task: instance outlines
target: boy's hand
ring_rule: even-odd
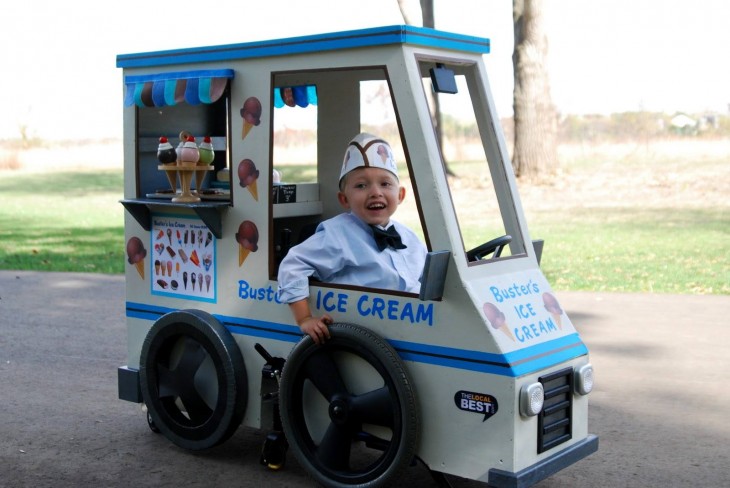
[[[333,320],[329,315],[325,314],[321,317],[316,317],[310,316],[305,318],[298,322],[298,325],[302,331],[311,337],[316,344],[322,344],[325,340],[330,338],[330,333],[327,325],[333,324]]]

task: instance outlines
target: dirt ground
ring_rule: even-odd
[[[543,184],[518,184],[524,207],[543,210],[593,207],[598,208],[616,207],[656,209],[687,208],[727,208],[730,204],[727,194],[730,187],[730,140],[691,140],[676,139],[608,145],[561,145],[559,149],[560,167],[555,178]],[[478,179],[462,178],[458,185],[466,191],[476,190],[480,183]]]

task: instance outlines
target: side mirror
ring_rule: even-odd
[[[544,240],[540,239],[538,240],[533,240],[532,242],[536,257],[538,265],[539,266],[541,262],[541,258],[544,244]]]
[[[419,295],[419,299],[424,301],[442,299],[446,275],[451,252],[447,250],[430,252],[427,254],[421,280],[421,286]]]
[[[458,93],[454,71],[444,67],[444,65],[439,63],[435,68],[431,68],[429,71],[434,91],[438,93],[445,93],[454,94]]]

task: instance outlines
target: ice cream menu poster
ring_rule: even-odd
[[[212,302],[216,301],[216,239],[201,220],[184,217],[152,216],[151,249],[153,249],[151,278],[151,288],[152,294],[178,297]]]

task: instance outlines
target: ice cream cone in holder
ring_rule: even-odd
[[[178,188],[177,187],[177,171],[172,170],[177,166],[176,163],[174,163],[163,165],[171,169],[166,171],[165,170],[165,174],[173,192],[173,193],[177,193]]]
[[[215,157],[214,150],[210,136],[205,136],[202,143],[198,146],[199,156],[198,164],[201,166],[209,166],[214,161]],[[202,188],[206,170],[199,170],[195,172],[196,185],[196,189],[199,193]]]

